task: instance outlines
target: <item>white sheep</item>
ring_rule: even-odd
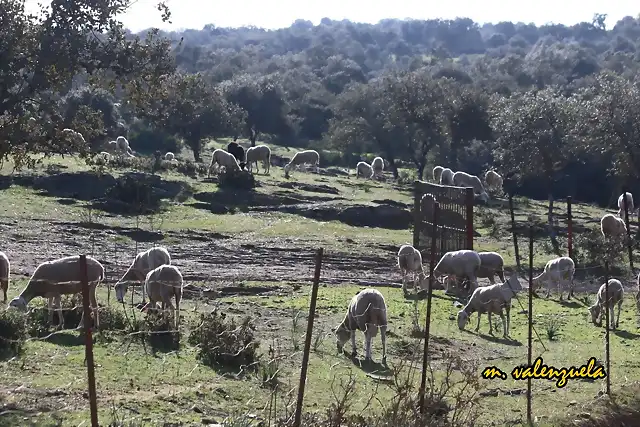
[[[510,323],[510,315],[511,301],[515,294],[523,289],[515,273],[509,277],[506,282],[477,288],[472,294],[468,302],[463,309],[458,312],[457,321],[459,329],[463,330],[466,325],[470,320],[470,315],[475,312],[479,313],[475,332],[479,331],[481,313],[487,313],[490,327],[489,334],[493,336],[493,330],[491,316],[493,314],[499,314],[503,324],[504,338],[509,337]],[[505,320],[503,310],[506,311],[506,323]]]
[[[441,166],[435,166],[433,169],[432,174],[433,172],[433,178],[434,182],[438,183],[440,182],[440,178],[445,168]]]
[[[474,194],[478,194],[481,200],[485,202],[489,201],[489,197],[484,188],[480,180],[477,176],[473,175],[467,173],[462,171],[458,171],[453,174],[453,185],[461,187],[470,187],[474,189]]]
[[[384,168],[384,161],[382,157],[375,157],[372,162],[371,165],[373,172],[372,178],[376,177],[380,178],[382,175]]]
[[[618,215],[623,220],[625,219],[624,214],[625,209],[624,202],[624,197],[626,194],[627,204],[627,211],[630,218],[634,210],[634,203],[632,194],[628,192],[620,195],[618,199],[618,208],[619,206]]]
[[[9,260],[7,256],[4,252],[0,252],[0,288],[3,292],[3,302],[6,303],[7,299],[7,294],[9,285],[10,273],[10,264]]]
[[[172,161],[175,160],[175,154],[172,152],[166,152],[164,156],[164,160],[168,161]]]
[[[352,358],[357,355],[355,339],[355,334],[356,330],[364,331],[365,339],[365,360],[372,360],[371,356],[372,338],[376,336],[378,327],[380,327],[382,347],[382,363],[386,363],[386,340],[387,318],[387,309],[385,300],[383,296],[378,290],[372,289],[364,289],[354,296],[351,300],[346,314],[340,325],[336,328],[335,332],[338,352],[342,352],[345,344],[350,338],[352,346]]]
[[[285,178],[289,178],[289,172],[292,166],[306,164],[310,164],[311,166],[315,166],[316,172],[319,172],[319,153],[314,150],[303,150],[296,153],[293,157],[289,163],[284,166]]]
[[[505,282],[504,273],[504,260],[502,256],[495,252],[478,252],[481,262],[480,268],[478,270],[477,277],[482,278],[488,278],[491,284],[495,284],[494,276],[497,274],[501,281]]]
[[[159,266],[171,264],[171,258],[167,249],[159,246],[138,253],[130,266],[119,281],[115,284],[115,288],[117,301],[122,303],[128,289],[128,282],[143,282],[148,272]]]
[[[623,302],[624,294],[624,290],[621,282],[616,279],[608,279],[608,301],[606,301],[606,283],[601,285],[597,294],[597,299],[595,303],[588,308],[592,318],[592,323],[598,327],[602,326],[602,320],[601,315],[605,309],[610,309],[610,314],[609,318],[610,322],[610,328],[614,330],[619,326],[619,321],[621,306]],[[614,307],[617,303],[617,320],[614,323]]]
[[[174,311],[174,322],[176,330],[179,328],[180,308],[180,301],[182,297],[183,289],[183,277],[178,268],[173,265],[168,265],[164,264],[157,267],[146,274],[145,283],[146,292],[149,297],[149,301],[143,308],[145,311],[150,305],[153,309],[157,309],[157,303],[162,303],[163,308],[167,308]],[[175,298],[176,305],[174,307],[171,301],[172,296]]]
[[[419,285],[421,289],[426,289],[427,286],[426,277],[423,267],[421,253],[411,245],[405,244],[400,247],[397,256],[397,263],[402,275],[402,290],[405,295],[408,293],[407,288],[407,274],[413,274],[413,286],[415,290]]]
[[[271,152],[270,148],[266,145],[257,145],[257,146],[248,148],[245,153],[246,159],[246,163],[248,167],[249,171],[252,171],[252,164],[255,163],[256,165],[256,173],[260,172],[259,171],[258,163],[261,161],[263,165],[263,169],[265,170],[265,175],[268,175],[270,170],[271,156]]]
[[[108,163],[111,159],[111,154],[107,152],[104,151],[97,154],[94,159],[95,164],[100,165],[104,165]]]
[[[128,141],[124,136],[118,136],[116,140],[116,142],[118,150],[124,154],[126,154],[130,157],[134,157],[132,150]]]
[[[372,167],[367,163],[363,161],[361,161],[357,163],[356,170],[356,178],[362,176],[366,178],[370,178],[374,175],[374,171]]]
[[[625,237],[627,230],[625,222],[623,219],[612,214],[605,214],[601,219],[601,233],[605,239],[610,238],[616,240]]]
[[[220,167],[224,167],[226,171],[240,172],[241,170],[240,166],[236,158],[230,153],[222,149],[215,149],[212,155],[208,170],[209,177],[214,166],[215,166],[218,171]]]
[[[485,181],[488,188],[494,191],[498,191],[502,190],[503,183],[503,179],[501,175],[499,175],[496,171],[492,170],[488,170],[485,175]]]
[[[551,291],[551,287],[555,284],[557,287],[559,295],[559,299],[562,300],[562,289],[569,286],[568,300],[573,294],[573,277],[575,273],[575,263],[570,257],[558,257],[547,262],[542,273],[539,275],[533,278],[533,283],[534,289],[545,283],[547,284],[547,290],[546,297],[549,298]]]
[[[444,254],[434,269],[434,275],[438,275],[445,276],[446,288],[445,293],[450,293],[449,286],[451,282],[451,276],[456,279],[466,277],[470,283],[470,293],[471,295],[478,286],[477,279],[479,269],[481,265],[481,260],[477,252],[472,250],[459,250],[457,251],[451,251]]]
[[[83,135],[76,131],[68,128],[66,128],[61,131],[66,135],[64,136],[66,136],[70,138],[75,142],[79,144],[85,144],[85,140],[83,136]]]
[[[453,185],[453,177],[454,173],[451,169],[447,168],[444,168],[441,173],[440,178],[439,184],[442,185],[449,185],[449,186]]]
[[[49,298],[49,322],[53,322],[52,300],[58,311],[60,321],[58,327],[63,327],[63,318],[61,304],[61,295],[72,295],[82,292],[82,272],[80,266],[80,255],[75,255],[44,262],[37,267],[23,291],[9,303],[9,307],[15,307],[23,311],[27,310],[29,302],[36,297]],[[96,287],[105,277],[105,270],[102,264],[92,257],[87,255],[86,259],[87,267],[87,276],[89,284],[90,302],[94,317],[95,329],[99,329],[99,319],[96,295]],[[85,313],[83,312],[77,329],[82,329]]]

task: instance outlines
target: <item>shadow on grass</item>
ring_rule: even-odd
[[[475,332],[476,331],[465,330],[466,333],[472,334],[477,336],[490,342],[507,345],[517,347],[519,347],[523,345],[521,342],[511,338],[506,338],[494,336],[480,332],[481,331]]]
[[[615,331],[610,331],[612,332],[617,336],[624,339],[636,339],[640,338],[640,334],[638,334],[631,332],[623,330],[617,330]]]
[[[367,360],[358,358],[345,353],[345,355],[349,358],[353,365],[361,369],[364,373],[369,374],[376,376],[383,377],[391,377],[392,373],[391,369],[385,364],[373,361],[374,360]]]
[[[85,336],[79,331],[77,331],[74,329],[69,330],[61,331],[52,335],[48,337],[45,341],[58,345],[66,347],[85,346]]]

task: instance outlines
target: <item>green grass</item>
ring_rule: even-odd
[[[163,421],[194,423],[215,419],[219,422],[230,412],[251,413],[264,418],[271,391],[261,385],[259,372],[240,378],[199,364],[195,348],[187,344],[190,320],[216,306],[232,317],[250,315],[256,319],[261,356],[266,360],[270,346],[274,346],[279,357],[280,376],[285,393],[297,387],[310,293],[308,284],[276,283],[281,289],[278,294],[184,301],[182,348],[177,352],[152,354],[150,349],[115,332],[98,333],[94,347],[101,424],[122,418],[154,425]],[[328,251],[367,252],[372,245],[399,245],[413,241],[410,231],[349,226],[337,221],[323,222],[281,212],[240,212],[218,215],[192,207],[193,197],[182,202],[170,201],[154,219],[157,229],[174,232],[162,244],[183,241],[178,232],[188,229],[220,233],[248,241],[265,242],[281,241],[280,246],[324,247]],[[34,412],[0,415],[0,424],[6,420],[18,426],[26,417],[37,425],[50,425],[57,417],[64,420],[63,425],[77,425],[88,420],[88,402],[83,395],[86,389],[83,343],[73,339],[77,331],[62,332],[66,339],[29,341],[23,356],[0,363],[0,402]],[[335,401],[334,393],[347,372],[354,373],[358,386],[352,412],[362,411],[376,382],[343,355],[337,355],[332,330],[341,321],[350,298],[361,288],[349,283],[339,286],[323,286],[319,289],[313,343],[305,397],[305,410],[322,412]],[[433,301],[431,328],[432,358],[438,382],[445,352],[452,351],[481,362],[478,376],[485,365],[494,365],[508,373],[527,359],[527,318],[517,301],[513,301],[511,335],[518,345],[487,337],[488,321],[483,315],[479,335],[475,333],[476,314],[464,332],[457,329],[455,317],[459,308],[438,290]],[[541,355],[546,363],[559,368],[584,364],[590,356],[604,360],[603,329],[590,324],[585,305],[568,306],[559,304],[554,293],[553,300],[534,299],[535,327],[543,343],[534,336],[533,358]],[[550,425],[589,410],[604,381],[570,380],[568,386],[557,390],[553,381],[533,380],[533,413],[541,419],[540,425]],[[61,205],[55,198],[42,196],[35,190],[14,185],[0,192],[0,202],[5,208],[1,221],[60,220],[77,222],[87,217],[82,205]],[[623,306],[619,332],[611,333],[611,376],[614,393],[620,394],[640,376],[638,326],[633,300],[629,295]],[[481,398],[480,426],[525,419],[527,381],[505,380],[482,380],[488,395]],[[330,177],[296,171],[294,177],[297,182],[328,185],[339,190],[339,205],[366,204],[374,200],[389,199],[412,204],[412,195],[389,184],[366,181],[348,177]],[[474,227],[482,235],[475,240],[475,249],[501,252],[509,269],[515,262],[508,207],[477,208]],[[388,348],[390,366],[403,362],[402,343],[418,341],[411,337],[413,302],[405,300],[398,288],[379,288],[387,300],[390,325]],[[532,217],[536,223],[546,223],[546,202],[516,198],[516,221],[523,225]],[[575,202],[573,208],[576,224],[597,228],[603,209]],[[258,175],[259,192],[267,194],[285,190],[277,185],[285,181],[281,168],[273,167],[269,176]],[[187,182],[195,192],[216,192],[218,186],[173,172],[162,174],[165,179]],[[538,271],[552,257],[547,239],[540,238],[534,243],[535,267]],[[62,164],[67,172],[86,170],[86,166],[75,159],[48,159],[34,173],[44,173],[51,164]],[[101,214],[94,220],[109,226],[135,227],[135,219]],[[376,389],[375,411],[393,396],[387,384],[381,382]],[[520,254],[523,267],[528,266],[528,242],[520,235]],[[25,284],[25,279],[13,279],[9,297],[16,296]],[[36,239],[39,225],[19,232],[25,235],[11,237]],[[246,288],[275,285],[267,282],[240,282]],[[423,300],[419,303],[420,324],[424,325],[426,308]],[[380,342],[378,336],[374,341],[374,359],[380,360]],[[550,341],[546,330],[551,322],[558,326]],[[304,196],[332,195],[293,190],[286,190]],[[363,355],[363,336],[357,333],[358,354]],[[274,153],[291,156],[284,147],[272,146]],[[140,218],[140,228],[151,228],[149,218]],[[299,311],[303,313],[294,332],[294,314]],[[556,213],[561,215],[566,207],[557,200]],[[283,395],[278,405],[282,411],[287,401]],[[13,266],[31,272],[34,266]],[[106,303],[106,294],[102,290],[99,301]],[[393,269],[395,259],[389,259],[389,269]],[[205,157],[215,144],[209,144]],[[108,236],[123,241],[129,238]],[[501,323],[494,315],[494,325]],[[7,174],[7,165],[0,173]]]

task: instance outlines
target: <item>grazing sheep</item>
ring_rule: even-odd
[[[493,330],[491,316],[493,314],[499,314],[503,324],[504,338],[509,337],[510,323],[510,316],[511,300],[515,294],[523,289],[521,284],[518,279],[516,274],[512,274],[506,282],[478,288],[474,290],[468,302],[463,309],[458,312],[457,321],[459,329],[462,331],[470,320],[470,315],[475,312],[479,313],[475,332],[479,331],[481,313],[487,313],[490,327],[489,334],[493,336]],[[503,310],[506,311],[507,318],[505,323]]]
[[[467,173],[462,171],[459,171],[453,174],[453,185],[463,187],[469,187],[473,188],[475,194],[479,194],[479,198],[486,203],[490,199],[484,188],[480,180],[477,176],[473,175]]]
[[[592,318],[592,323],[598,327],[602,327],[602,321],[601,314],[608,308],[610,311],[610,328],[614,330],[618,328],[621,307],[624,296],[624,290],[620,281],[616,279],[608,279],[608,301],[605,302],[606,298],[606,283],[601,285],[597,294],[597,299],[595,303],[588,308]],[[617,303],[618,308],[616,321],[614,323],[614,307]]]
[[[454,172],[450,169],[448,168],[444,168],[441,173],[439,183],[441,185],[449,185],[449,186],[453,185],[453,178]]]
[[[145,283],[146,292],[149,297],[149,301],[143,308],[144,311],[150,306],[156,309],[158,303],[162,303],[163,309],[165,307],[174,311],[174,324],[177,331],[179,324],[179,317],[180,302],[183,290],[183,276],[177,267],[165,264],[157,267],[146,274]],[[171,301],[171,297],[175,297],[176,306],[174,307]]]
[[[212,168],[215,166],[217,166],[218,171],[220,167],[224,167],[228,171],[234,171],[238,172],[242,170],[237,160],[233,155],[226,151],[221,149],[216,149],[212,154],[211,161],[208,170],[208,176],[210,176]]]
[[[356,178],[362,176],[366,178],[370,178],[374,175],[374,171],[372,167],[367,163],[363,161],[361,161],[357,163],[356,170]]]
[[[492,191],[497,191],[502,190],[503,182],[503,178],[496,171],[492,170],[488,170],[485,175],[485,181],[488,188],[494,190]]]
[[[405,244],[400,247],[397,256],[397,262],[402,274],[402,289],[404,294],[407,295],[407,283],[406,279],[408,274],[412,273],[414,277],[413,283],[414,291],[419,284],[421,289],[426,289],[427,285],[425,273],[423,269],[422,258],[421,253],[411,245]]]
[[[293,157],[289,163],[284,166],[285,178],[289,178],[289,172],[292,166],[305,164],[309,164],[316,167],[316,172],[319,172],[319,153],[314,150],[303,150],[296,153]]]
[[[623,219],[612,214],[605,214],[601,219],[601,233],[605,239],[609,238],[616,239],[625,238],[627,230],[625,222]]]
[[[234,141],[227,144],[227,152],[233,155],[236,159],[241,169],[244,168],[245,162],[245,151],[244,147],[238,144],[238,143]]]
[[[479,269],[481,265],[481,260],[477,252],[472,250],[460,250],[456,251],[451,251],[444,254],[434,269],[434,275],[454,276],[456,279],[464,277],[468,279],[470,283],[470,293],[471,295],[478,286],[477,279]],[[446,289],[445,293],[449,293],[449,285],[451,281],[449,277],[445,277]]]
[[[364,332],[365,338],[365,360],[372,360],[371,356],[372,338],[376,336],[378,327],[380,327],[382,347],[382,363],[386,363],[386,347],[387,309],[384,297],[378,290],[372,289],[364,289],[354,296],[351,300],[346,314],[340,325],[336,328],[335,332],[338,352],[342,352],[344,345],[350,338],[352,346],[352,358],[357,355],[355,339],[355,331],[360,330]]]
[[[104,151],[99,153],[94,157],[94,163],[98,165],[104,165],[108,163],[111,159],[111,154],[107,152]]]
[[[260,172],[259,171],[258,162],[262,162],[265,175],[269,174],[270,170],[271,156],[271,152],[270,148],[266,145],[260,145],[248,148],[246,152],[246,161],[249,171],[252,171],[252,164],[255,163],[256,165],[256,173]]]
[[[174,153],[170,152],[166,152],[164,156],[164,159],[167,161],[171,161],[175,160],[175,156]]]
[[[373,173],[372,178],[376,177],[379,178],[381,177],[384,169],[384,162],[383,158],[379,157],[375,157],[371,164],[372,170],[373,168]]]
[[[70,137],[75,142],[80,144],[84,144],[85,140],[83,136],[78,132],[74,130],[67,128],[66,128],[61,131],[67,136]]]
[[[440,178],[444,169],[444,167],[440,166],[435,166],[433,169],[432,174],[433,172],[433,178],[434,182],[438,183],[440,182]]]
[[[533,278],[534,291],[539,285],[546,283],[548,284],[546,297],[549,298],[551,291],[551,286],[556,283],[559,293],[559,299],[562,300],[562,290],[568,283],[570,290],[567,299],[570,299],[573,294],[573,278],[575,271],[575,263],[570,257],[558,257],[547,262],[543,271],[541,274]]]
[[[135,157],[128,141],[124,136],[118,136],[116,140],[117,148],[122,154],[126,154],[130,157]]]
[[[35,297],[41,297],[49,299],[49,307],[51,310],[52,300],[58,310],[59,320],[59,328],[63,326],[63,318],[61,304],[61,295],[76,294],[82,292],[82,274],[80,266],[80,255],[75,255],[44,262],[37,267],[23,291],[9,303],[9,307],[15,307],[23,311],[27,310],[28,303]],[[99,318],[96,297],[96,287],[105,277],[105,271],[103,265],[90,255],[86,257],[90,299],[90,303],[94,316],[95,328],[99,329]],[[82,329],[85,314],[84,310],[77,329]],[[49,311],[49,321],[53,324],[53,311]]]
[[[632,194],[628,192],[625,193],[620,195],[618,199],[618,205],[619,209],[618,212],[618,216],[624,220],[624,212],[625,208],[624,203],[624,197],[626,194],[628,214],[630,218],[631,216],[634,211],[634,203]]]
[[[10,276],[10,264],[9,260],[7,256],[4,252],[0,252],[0,288],[3,292],[3,302],[6,303]]]
[[[159,247],[153,247],[146,251],[139,252],[130,266],[121,279],[115,284],[115,288],[117,301],[122,303],[128,289],[128,282],[143,282],[148,272],[159,266],[171,264],[171,258],[169,253],[166,248],[158,246]]]
[[[480,268],[478,270],[477,277],[482,278],[488,278],[491,284],[495,284],[494,276],[497,274],[503,283],[505,282],[504,273],[504,260],[502,256],[495,252],[478,252],[481,262]]]

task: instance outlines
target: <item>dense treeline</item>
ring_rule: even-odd
[[[477,174],[493,166],[505,176],[507,191],[535,197],[575,195],[578,199],[606,203],[621,185],[636,186],[640,164],[640,91],[638,74],[640,53],[640,20],[628,16],[607,29],[606,15],[595,15],[592,21],[571,26],[501,23],[480,26],[469,19],[416,21],[385,20],[373,25],[325,19],[317,26],[303,19],[284,29],[270,31],[257,28],[227,29],[209,25],[200,30],[132,35],[117,27],[104,35],[112,43],[88,44],[76,48],[84,54],[68,69],[75,72],[72,79],[53,79],[55,97],[44,83],[37,96],[53,99],[45,115],[50,123],[54,117],[58,127],[85,127],[87,143],[94,147],[118,133],[127,133],[135,151],[175,150],[182,141],[200,161],[202,143],[211,137],[237,136],[323,150],[323,162],[353,167],[363,154],[385,156],[397,177],[397,165],[410,165],[418,177],[428,175],[434,163]],[[28,149],[16,149],[19,144],[8,143],[0,154],[26,157],[30,151],[58,152],[70,147],[54,143],[57,133],[40,132],[40,144],[27,144]],[[66,38],[108,28],[99,21],[104,15],[98,15],[93,27],[70,27],[67,35],[57,30],[56,36]],[[22,122],[4,136],[13,141],[35,139]],[[17,116],[36,117],[40,107],[21,101],[11,111]],[[17,81],[22,72],[16,64],[1,67]],[[94,9],[108,9],[116,0],[90,2]],[[24,48],[36,50],[27,40],[17,40]],[[64,12],[70,7],[61,0],[54,0]],[[13,11],[18,20],[23,12]]]

